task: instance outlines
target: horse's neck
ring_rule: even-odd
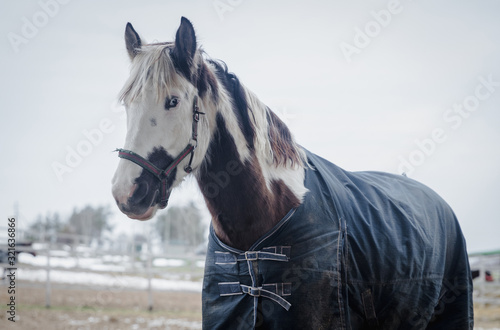
[[[233,137],[229,132],[226,122],[222,115],[218,114],[216,120],[216,131],[211,140],[208,152],[209,156],[203,162],[197,175],[198,184],[205,198],[208,208],[212,215],[212,224],[218,237],[225,243],[231,246],[242,250],[246,250],[285,216],[289,210],[300,205],[303,195],[307,191],[303,187],[304,171],[303,167],[277,169],[274,165],[264,161],[258,162],[256,151],[250,151],[250,156],[242,162]],[[296,186],[287,186],[293,181]]]

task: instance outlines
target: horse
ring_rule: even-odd
[[[212,217],[211,221],[202,292],[203,328],[211,329],[473,329],[472,283],[465,240],[452,209],[431,189],[405,176],[378,172],[349,172],[310,152],[298,144],[286,124],[232,73],[224,62],[210,58],[199,46],[192,23],[183,16],[173,42],[145,43],[129,22],[125,27],[125,45],[131,61],[130,76],[119,94],[127,112],[127,131],[123,148],[117,149],[120,160],[112,182],[112,193],[119,209],[131,219],[148,220],[167,205],[170,194],[189,174],[194,176]]]

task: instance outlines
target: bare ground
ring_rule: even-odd
[[[9,297],[6,286],[1,286],[0,298],[2,309],[0,316],[0,328],[5,329],[145,329],[201,329],[201,294],[188,292],[168,292],[162,291],[153,293],[153,309],[149,312],[148,293],[143,291],[115,291],[102,288],[95,290],[87,288],[73,288],[66,286],[53,286],[51,293],[51,308],[45,308],[46,297],[44,288],[26,283],[19,283],[15,293],[17,319],[15,323],[8,320],[7,307],[4,303],[8,301]]]
[[[149,312],[148,293],[143,291],[124,291],[108,290],[104,288],[94,289],[86,287],[77,287],[54,285],[52,288],[50,309],[45,307],[45,288],[26,282],[17,283],[15,298],[16,302],[16,323],[9,321],[6,303],[10,296],[5,285],[0,286],[0,304],[2,311],[0,315],[0,329],[133,329],[201,329],[201,294],[188,292],[169,292],[161,291],[153,293],[153,309]],[[483,305],[475,304],[475,329],[500,329],[500,305]]]
[[[500,304],[493,305],[483,304],[475,304],[474,308],[475,318],[475,328],[492,329],[500,329]]]

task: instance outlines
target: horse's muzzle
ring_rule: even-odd
[[[112,192],[118,207],[119,207],[120,211],[132,219],[143,220],[149,220],[155,213],[157,208],[156,205],[158,202],[159,192],[158,190],[152,191],[150,186],[146,182],[142,182],[133,186],[129,194],[124,194],[114,190]]]

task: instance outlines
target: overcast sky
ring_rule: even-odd
[[[115,232],[137,230],[142,225],[118,213],[110,192],[110,181],[118,162],[114,149],[122,146],[126,132],[122,109],[116,105],[116,97],[128,75],[129,62],[123,39],[124,26],[130,21],[146,41],[172,41],[182,16],[189,18],[195,26],[199,43],[211,57],[224,60],[243,82],[288,123],[300,144],[348,170],[376,170],[396,173],[407,172],[409,176],[430,186],[446,199],[457,215],[472,252],[500,248],[500,146],[500,3],[496,1],[433,1],[429,0],[373,1],[250,1],[240,0],[168,1],[123,1],[41,0],[2,2],[0,13],[0,86],[1,108],[0,209],[4,220],[14,213],[14,203],[19,203],[20,227],[26,227],[39,214],[58,212],[65,216],[87,204],[112,206]],[[172,204],[183,204],[193,199],[202,206],[203,202],[192,181],[172,195]]]

